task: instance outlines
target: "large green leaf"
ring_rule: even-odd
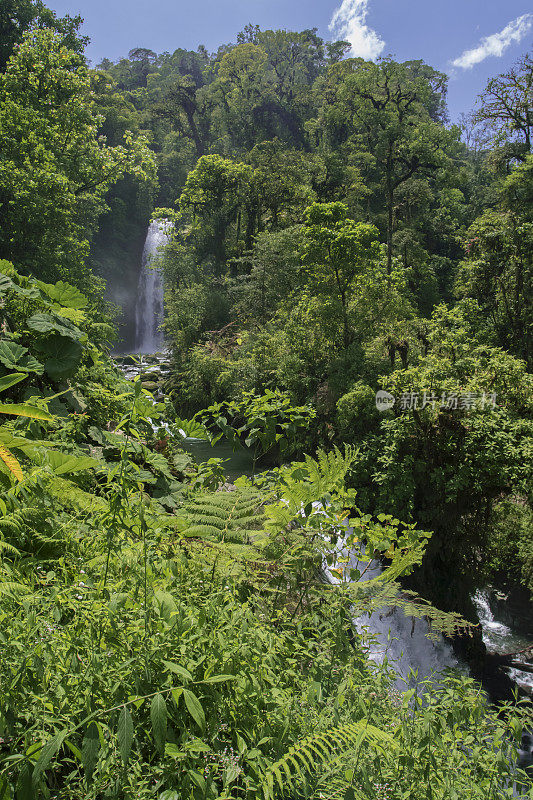
[[[39,293],[36,287],[32,286],[26,288],[15,283],[9,276],[0,273],[0,295],[3,295],[10,291],[12,291],[21,296],[36,299],[39,297]]]
[[[192,438],[205,440],[209,440],[210,436],[206,427],[195,419],[191,420],[176,418],[175,423],[177,429],[181,436],[185,438]]]
[[[97,724],[91,720],[88,727],[82,742],[82,761],[85,775],[87,782],[90,782],[93,773],[97,763],[100,746],[100,742],[98,728]]]
[[[68,474],[98,467],[101,466],[97,460],[87,456],[77,457],[71,454],[58,451],[49,451],[47,454],[47,459],[55,474],[60,475]]]
[[[4,391],[16,384],[27,377],[27,374],[15,373],[14,373],[0,377],[0,392]]]
[[[187,681],[192,681],[193,677],[189,671],[183,667],[179,665],[174,662],[163,661],[163,665],[167,671],[173,672],[175,674]]]
[[[49,284],[39,281],[35,281],[43,293],[58,305],[73,309],[80,309],[85,308],[88,302],[87,298],[75,287],[60,280],[55,284]]]
[[[128,706],[123,706],[123,707],[119,714],[117,732],[118,746],[122,760],[125,765],[128,763],[129,758],[133,741],[133,722]]]
[[[83,354],[83,349],[79,342],[60,335],[53,335],[46,340],[40,347],[41,351],[46,358],[44,366],[47,373],[53,380],[56,380],[68,377],[73,374],[79,365]]]
[[[0,426],[0,444],[10,449],[17,449],[23,452],[30,457],[35,458],[38,454],[40,457],[40,448],[52,448],[56,446],[54,442],[50,440],[42,440],[28,439],[21,436],[15,436],[11,430],[5,426]]]
[[[198,698],[192,691],[185,689],[182,690],[185,703],[188,711],[198,725],[202,733],[205,729],[206,722],[203,708]]]
[[[9,276],[0,273],[0,294],[3,294],[12,289],[13,282]]]
[[[36,313],[26,322],[30,329],[39,333],[56,333],[74,340],[79,340],[83,334],[74,324],[63,318],[55,314],[40,313]]]
[[[52,739],[47,742],[42,749],[38,760],[33,771],[32,780],[34,787],[38,786],[41,778],[51,762],[53,758],[61,747],[64,739],[67,734],[67,730],[63,730]]]
[[[9,472],[15,475],[16,478],[20,481],[22,481],[24,476],[20,465],[18,461],[9,450],[0,443],[0,457],[1,461],[5,464]]]
[[[150,714],[155,744],[159,752],[164,753],[167,729],[167,708],[165,700],[162,695],[158,693],[153,698],[151,703]]]
[[[7,339],[2,339],[0,342],[0,360],[4,366],[10,369],[15,369],[17,364],[28,351],[28,348]]]
[[[34,372],[39,375],[43,374],[43,365],[34,358],[28,351],[28,349],[15,342],[3,339],[5,340],[0,340],[0,362],[8,369],[15,369],[20,372]]]
[[[32,771],[29,763],[26,763],[19,773],[17,784],[16,794],[17,800],[34,800],[35,795],[32,782]]]
[[[26,417],[43,421],[53,421],[53,418],[47,411],[32,405],[24,403],[22,404],[4,404],[0,403],[0,414],[5,414]]]

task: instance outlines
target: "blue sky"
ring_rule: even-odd
[[[449,101],[451,120],[456,120],[461,112],[468,112],[490,76],[507,70],[518,57],[533,46],[533,16],[530,0],[378,0],[50,0],[49,4],[59,15],[80,13],[85,19],[84,32],[92,38],[87,52],[94,64],[105,56],[114,60],[127,54],[131,48],[142,46],[158,52],[179,48],[194,49],[201,43],[213,51],[221,44],[235,40],[236,35],[249,21],[264,28],[283,28],[295,30],[316,27],[324,38],[347,38],[352,42],[354,54],[370,58],[390,54],[399,60],[420,59],[450,74]]]

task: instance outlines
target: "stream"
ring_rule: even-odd
[[[503,654],[518,652],[533,646],[533,637],[529,632],[525,632],[515,627],[514,628],[497,618],[491,607],[490,600],[490,590],[483,591],[477,591],[473,598],[483,632],[483,641],[488,651]],[[509,668],[508,673],[512,680],[527,694],[533,697],[533,675],[514,668]]]
[[[416,680],[430,679],[438,682],[439,673],[447,669],[467,671],[468,667],[457,659],[450,644],[442,636],[428,638],[428,624],[426,620],[407,617],[400,608],[393,606],[354,620],[356,629],[367,634],[369,656],[377,665],[387,661],[397,674],[396,688],[403,691],[416,673]],[[163,287],[161,274],[151,266],[159,249],[168,239],[168,224],[152,221],[147,234],[139,283],[136,320],[136,334],[137,352],[146,355],[117,357],[117,363],[129,381],[140,374],[145,388],[152,392],[157,400],[164,399],[162,384],[169,373],[168,355],[163,351],[164,345],[160,328],[163,318]],[[517,652],[533,645],[533,633],[521,631],[498,619],[491,606],[489,590],[477,591],[473,598],[483,632],[483,640],[489,652],[504,654]],[[214,458],[223,459],[226,480],[231,483],[240,475],[251,475],[253,464],[252,455],[244,448],[234,451],[230,442],[221,441],[213,446],[205,440],[185,438],[179,443],[199,463]],[[533,675],[510,668],[508,674],[522,691],[533,696]],[[533,764],[533,737],[524,736],[520,758],[523,767]],[[374,561],[366,571],[363,580],[377,577],[382,569],[379,561]],[[325,567],[327,577],[333,584],[340,580]]]
[[[397,675],[395,686],[398,691],[403,691],[414,681],[430,680],[438,686],[439,674],[450,669],[468,673],[468,666],[457,658],[452,647],[441,635],[428,637],[429,626],[426,620],[406,616],[400,607],[391,606],[353,620],[358,633],[364,634],[369,658],[377,664],[388,663]],[[499,620],[491,609],[488,591],[478,591],[473,598],[483,632],[483,640],[489,652],[502,653],[516,652],[532,645],[533,637]],[[205,440],[184,437],[179,444],[199,463],[215,458],[223,459],[225,478],[230,484],[241,475],[251,476],[253,467],[252,454],[245,448],[234,451],[230,442],[220,441],[214,446]],[[164,396],[161,385],[169,374],[168,355],[163,352],[133,356],[117,356],[116,361],[127,379],[132,380],[140,374],[144,386],[160,401]],[[525,692],[533,697],[533,675],[509,668],[510,678]],[[533,765],[533,737],[525,736],[519,755],[521,766]],[[380,562],[373,560],[361,580],[376,578],[382,570]],[[324,571],[328,580],[335,584],[340,580],[325,566]]]

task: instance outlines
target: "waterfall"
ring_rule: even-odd
[[[473,598],[478,614],[483,633],[483,640],[489,651],[503,654],[517,652],[533,645],[530,634],[523,634],[496,618],[491,609],[489,591],[477,591]],[[510,677],[525,691],[533,697],[533,675],[512,668],[508,670]]]
[[[428,639],[429,625],[425,618],[417,619],[407,616],[399,606],[383,607],[369,615],[365,614],[354,618],[354,624],[357,632],[369,634],[368,647],[368,654],[371,660],[380,665],[386,660],[396,673],[395,686],[400,691],[405,690],[411,682],[411,674],[416,672],[418,680],[430,678],[438,685],[438,673],[450,668],[463,668],[455,657],[451,647],[440,634]],[[365,581],[378,577],[383,570],[379,560],[372,560],[360,580]],[[360,566],[356,557],[347,550],[342,555],[348,558],[347,569]],[[339,583],[339,579],[324,562],[324,570],[329,581]]]
[[[163,302],[163,278],[162,271],[154,263],[160,254],[158,251],[168,242],[170,234],[170,223],[160,220],[154,220],[150,225],[148,229],[143,252],[141,271],[139,277],[136,310],[136,330],[135,341],[136,351],[140,353],[154,353],[163,347],[163,337],[160,327],[163,320],[164,309]]]
[[[419,679],[431,678],[446,669],[461,667],[453,652],[452,648],[439,633],[432,638],[428,637],[430,629],[426,619],[407,616],[399,606],[383,607],[369,615],[359,616],[355,621],[356,628],[360,633],[367,632],[372,636],[369,645],[369,656],[376,663],[381,664],[386,658],[397,674],[396,685],[398,689],[404,690],[410,682],[409,677],[412,671],[416,672]],[[377,561],[373,561],[362,578],[363,581],[378,577],[382,570],[382,565]]]

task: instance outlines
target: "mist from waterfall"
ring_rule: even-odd
[[[136,307],[136,317],[135,346],[136,352],[149,354],[154,353],[162,349],[164,342],[163,334],[160,328],[164,318],[164,291],[162,270],[157,266],[157,261],[161,254],[161,248],[166,245],[170,237],[171,223],[163,220],[153,220],[148,229],[143,252],[141,270],[139,277]]]

